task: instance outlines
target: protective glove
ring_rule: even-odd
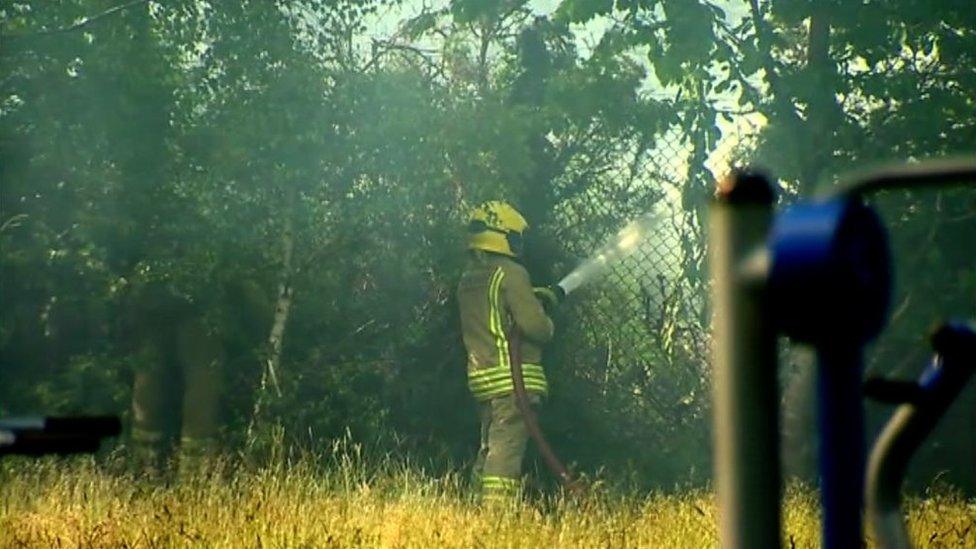
[[[557,284],[553,284],[548,286],[533,288],[533,292],[538,300],[542,303],[544,308],[548,311],[556,307],[565,297],[565,291]]]

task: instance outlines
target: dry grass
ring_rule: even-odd
[[[595,492],[578,499],[558,496],[503,508],[482,508],[469,499],[457,478],[432,478],[409,466],[365,467],[361,461],[347,456],[325,465],[310,465],[310,459],[291,465],[235,471],[220,466],[178,483],[158,483],[117,472],[86,459],[35,462],[17,461],[4,463],[0,477],[0,547],[484,547],[708,547],[716,545],[716,510],[710,493],[692,490],[681,494],[617,495]],[[948,494],[911,502],[911,533],[920,546],[976,547],[976,504]],[[818,514],[814,493],[794,486],[788,490],[785,507],[785,547],[816,547],[818,536]]]

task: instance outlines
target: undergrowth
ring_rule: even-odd
[[[0,546],[7,547],[436,547],[654,547],[699,548],[717,545],[716,510],[713,493],[696,489],[638,494],[596,488],[583,494],[532,494],[518,504],[490,507],[479,506],[460,475],[432,476],[420,467],[391,459],[369,460],[348,447],[326,457],[274,461],[268,466],[247,466],[219,460],[190,475],[150,478],[126,472],[117,462],[87,458],[6,461],[0,465]],[[919,547],[976,547],[976,503],[947,490],[908,500],[910,532]],[[788,487],[784,503],[784,547],[817,547],[819,516],[815,491],[796,485]]]

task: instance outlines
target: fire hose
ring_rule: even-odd
[[[572,491],[577,491],[580,487],[558,457],[548,442],[539,425],[537,416],[531,405],[526,390],[523,376],[520,346],[520,335],[517,328],[513,327],[509,336],[509,356],[514,388],[516,403],[530,437],[535,442],[539,452],[549,469],[559,480],[564,487]]]
[[[657,223],[657,216],[652,213],[647,213],[631,221],[615,234],[589,258],[585,260],[555,285],[534,289],[543,293],[536,296],[555,305],[582,285],[596,278],[606,271],[610,265],[628,255],[636,249]],[[577,493],[581,487],[578,480],[574,479],[553,450],[544,435],[526,392],[523,375],[520,348],[520,336],[517,327],[513,327],[508,333],[509,347],[509,358],[516,402],[529,435],[535,443],[548,468],[560,481],[564,487]]]

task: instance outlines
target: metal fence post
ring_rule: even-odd
[[[715,467],[719,505],[721,546],[729,548],[777,547],[780,543],[780,505],[781,483],[779,456],[779,436],[776,337],[770,316],[765,280],[767,266],[765,244],[771,221],[774,192],[769,180],[757,174],[737,173],[722,182],[710,210],[709,245],[713,300],[713,368]]]

